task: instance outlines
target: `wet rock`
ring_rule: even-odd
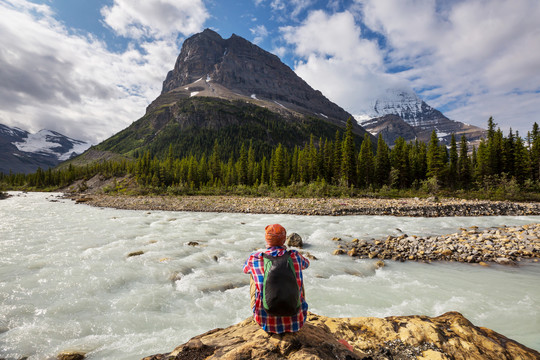
[[[136,252],[132,252],[127,255],[127,257],[131,257],[143,255],[144,253],[144,251],[134,251]]]
[[[199,243],[195,241],[191,241],[186,244],[189,246],[198,246],[199,244]]]
[[[57,355],[57,360],[81,360],[85,359],[85,353],[73,351],[63,351]]]
[[[517,264],[513,261],[507,258],[501,257],[497,258],[495,260],[498,264],[505,265],[515,265]]]
[[[292,233],[288,235],[287,238],[286,242],[287,246],[301,248],[303,247],[303,241],[300,235],[296,233]]]
[[[308,252],[301,252],[302,255],[307,258],[311,260],[319,260],[315,256]]]
[[[186,359],[229,360],[246,359],[308,359],[312,360],[341,359],[355,360],[360,359],[459,359],[482,360],[517,359],[540,359],[540,353],[528,348],[489,329],[477,327],[457,312],[449,312],[437,317],[417,316],[398,316],[382,318],[368,317],[342,318],[330,318],[309,313],[306,324],[298,332],[272,335],[266,333],[250,318],[225,329],[215,329],[193,338],[169,353],[148,356],[142,360]]]
[[[378,260],[375,264],[375,269],[379,269],[380,268],[385,267],[385,265],[386,265],[384,261],[380,260]]]

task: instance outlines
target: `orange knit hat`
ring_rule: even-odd
[[[286,238],[286,230],[281,225],[277,224],[274,224],[266,226],[265,231],[265,239],[268,247],[277,246],[283,246],[285,242]]]

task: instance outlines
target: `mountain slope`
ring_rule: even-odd
[[[39,168],[46,169],[50,167],[54,167],[61,162],[80,154],[90,147],[90,144],[83,141],[72,139],[52,130],[41,130],[35,134],[31,134],[24,130],[17,128],[13,128],[0,124],[0,172],[7,173],[11,172],[16,173],[30,173],[35,171]]]
[[[98,145],[95,149],[133,156],[149,150],[156,156],[165,156],[171,145],[175,156],[180,157],[192,154],[198,155],[210,153],[217,138],[223,155],[237,154],[242,143],[251,141],[258,155],[269,155],[270,150],[280,143],[290,148],[307,143],[312,133],[316,139],[320,137],[333,139],[337,130],[344,131],[346,121],[351,115],[312,88],[274,55],[235,35],[228,39],[224,39],[214,31],[208,29],[185,40],[173,70],[168,73],[163,85],[162,94],[147,107],[146,114],[126,129]],[[366,131],[355,122],[353,131],[357,136],[358,144]]]
[[[371,102],[370,109],[364,114],[356,117],[364,128],[374,135],[381,133],[390,146],[398,136],[402,136],[405,140],[410,141],[416,138],[428,143],[432,131],[435,130],[441,142],[446,144],[450,143],[451,133],[455,134],[458,140],[464,134],[471,143],[477,143],[481,137],[485,137],[486,131],[478,127],[451,120],[419,98],[414,92],[400,89],[389,89],[382,95]],[[403,122],[397,122],[394,117],[390,127],[388,115],[398,116]]]

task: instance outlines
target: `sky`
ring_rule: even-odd
[[[47,129],[96,144],[125,128],[144,115],[146,107],[159,95],[167,72],[173,68],[184,39],[207,28],[215,29],[224,39],[236,34],[275,54],[313,87],[352,114],[362,114],[369,101],[390,88],[411,89],[422,99],[451,119],[486,128],[490,115],[507,136],[510,128],[525,137],[535,121],[540,124],[540,0],[185,0],[0,0],[0,123],[32,132]]]

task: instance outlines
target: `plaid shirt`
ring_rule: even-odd
[[[263,251],[258,251],[251,254],[245,263],[242,271],[247,274],[251,273],[256,286],[256,291],[255,295],[256,299],[255,305],[253,308],[254,319],[266,332],[273,333],[296,332],[303,326],[307,315],[308,305],[305,299],[303,291],[301,291],[301,309],[296,316],[274,316],[267,314],[262,305],[262,286],[264,279],[264,261],[262,255]],[[297,276],[297,281],[299,289],[303,289],[303,277],[302,270],[309,266],[309,260],[305,258],[294,249],[289,251]],[[274,256],[281,256],[286,252],[286,248],[276,246],[265,249],[264,253]]]

